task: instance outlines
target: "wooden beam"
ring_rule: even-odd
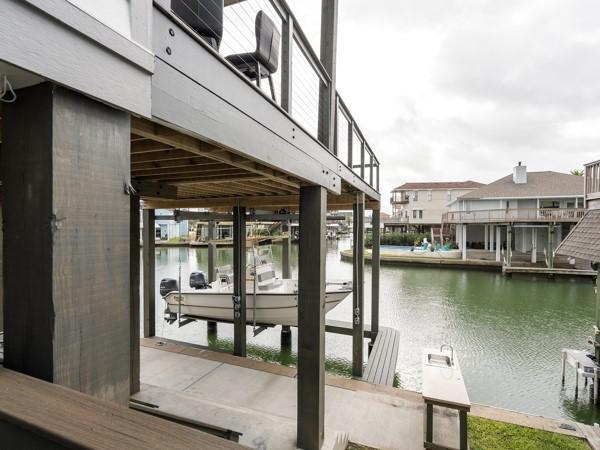
[[[151,170],[138,171],[134,169],[132,176],[137,178],[152,177],[159,177],[163,175],[170,177],[172,175],[186,174],[188,177],[190,174],[197,175],[208,176],[210,175],[225,174],[229,172],[236,172],[240,173],[240,169],[226,164],[216,164],[218,165],[204,166],[171,167],[162,168],[158,168]]]
[[[162,152],[157,152],[153,153],[132,155],[131,158],[131,163],[135,165],[144,163],[153,162],[167,161],[172,160],[187,160],[190,158],[199,157],[187,151],[179,149],[174,149],[172,150],[166,150]],[[218,161],[210,160],[213,162],[217,162]]]
[[[259,208],[258,207],[278,209],[283,208],[289,208],[297,211],[299,203],[299,195],[275,195],[273,196],[258,196],[246,197],[242,196],[234,197],[206,198],[194,198],[170,200],[154,199],[145,199],[144,206],[146,208],[166,209],[179,208],[188,208],[205,207],[209,208],[232,207],[236,205],[238,200],[242,206]],[[351,194],[344,194],[342,195],[332,195],[328,196],[328,209],[333,210],[352,209],[355,202],[355,196]],[[367,201],[365,204],[366,208],[377,207],[380,203]]]
[[[138,163],[132,162],[132,171],[136,172],[148,170],[153,170],[161,168],[169,168],[188,167],[192,166],[199,167],[215,167],[223,165],[222,163],[205,157],[195,157],[187,157],[176,159],[170,159],[162,161],[160,160],[155,160],[147,162],[140,162]]]
[[[206,176],[176,176],[178,175],[169,176],[161,180],[162,182],[171,184],[192,183],[201,184],[199,183],[226,184],[234,181],[243,180],[250,180],[257,179],[256,175],[251,173],[236,172],[226,174]]]
[[[337,112],[336,107],[336,65],[337,43],[338,5],[338,0],[322,0],[321,17],[321,26],[320,59],[323,66],[330,77],[330,81],[328,85],[320,83],[319,105],[319,128],[318,132],[319,140],[328,148],[330,152],[334,153],[335,132],[334,123]]]
[[[274,179],[294,187],[299,187],[298,182],[290,181],[286,175],[262,165],[233,154],[226,150],[217,150],[217,147],[211,145],[192,137],[152,122],[134,117],[132,120],[132,132],[181,149],[188,151],[197,155],[210,157],[216,160],[230,164],[236,167]]]
[[[153,182],[149,181],[145,181],[133,179],[131,182],[132,186],[140,197],[148,197],[158,198],[177,199],[177,187],[162,183]]]
[[[173,148],[172,146],[158,142],[148,139],[141,141],[135,141],[131,142],[131,154],[140,154],[147,153],[158,152],[166,150],[172,150]]]

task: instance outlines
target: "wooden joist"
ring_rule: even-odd
[[[369,357],[367,365],[364,371],[363,380],[375,384],[393,386],[394,377],[396,369],[396,364],[398,355],[400,336],[398,331],[387,327],[381,327],[379,331]]]

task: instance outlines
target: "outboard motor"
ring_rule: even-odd
[[[191,288],[198,289],[206,289],[210,287],[205,273],[200,271],[201,272],[191,272],[189,282]]]
[[[171,292],[179,290],[178,283],[176,279],[169,278],[165,278],[161,280],[160,285],[160,293],[162,297],[164,297]]]

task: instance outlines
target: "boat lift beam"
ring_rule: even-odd
[[[232,221],[234,216],[230,213],[212,212],[184,211],[183,210],[174,210],[173,214],[169,214],[156,216],[156,220],[173,220],[178,222],[184,220],[213,221]],[[299,219],[299,214],[293,213],[249,213],[245,216],[247,221],[271,221],[275,222],[280,221],[294,221]],[[345,215],[335,214],[329,214],[326,218],[327,221],[341,221],[346,219]]]

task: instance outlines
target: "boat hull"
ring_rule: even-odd
[[[165,298],[169,311],[173,313],[220,321],[233,322],[233,304],[231,292],[212,292],[208,289],[200,291],[176,293],[171,291]],[[256,309],[256,323],[263,325],[284,325],[297,326],[298,320],[298,294],[272,293],[256,293],[256,308],[254,308],[254,293],[246,293],[246,319],[249,324],[254,323],[254,312]],[[335,307],[350,294],[352,290],[339,290],[331,292],[326,292],[325,309],[326,313]]]

